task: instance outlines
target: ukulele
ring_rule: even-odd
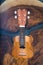
[[[32,58],[34,54],[32,43],[33,41],[33,37],[31,35],[27,36],[26,36],[24,31],[25,29],[26,22],[27,16],[27,10],[25,9],[18,9],[17,11],[18,19],[18,23],[20,31],[20,32],[19,36],[14,37],[13,40],[14,41],[12,51],[12,56],[15,58],[24,58],[24,59],[28,58]]]

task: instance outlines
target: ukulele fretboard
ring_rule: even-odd
[[[20,27],[20,40],[19,38],[20,42],[20,48],[25,48],[25,34],[24,33],[25,27]]]

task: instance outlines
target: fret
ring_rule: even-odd
[[[20,27],[20,40],[19,38],[20,42],[20,48],[25,48],[25,37],[24,30],[25,28],[24,27]]]

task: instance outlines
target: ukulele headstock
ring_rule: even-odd
[[[21,9],[23,10],[19,9],[18,10],[18,22],[19,26],[25,26],[26,22],[26,19],[27,13],[26,9]]]
[[[14,13],[14,18],[18,20],[18,25],[21,26],[25,26],[26,24],[26,20],[30,18],[30,11],[26,9],[17,9],[19,10],[15,10]]]
[[[23,34],[23,31],[24,30],[23,27],[25,27],[27,18],[29,19],[30,18],[29,15],[30,15],[30,12],[25,9],[18,9],[17,12],[15,11],[15,14],[17,14],[18,24],[19,24],[20,30],[22,28],[23,29],[21,33],[22,33],[22,34],[19,35],[19,36],[17,36],[14,38],[14,46],[12,51],[12,54],[15,58],[24,58],[25,60],[26,58],[32,58],[34,54],[33,54],[33,46],[32,47],[33,37],[32,36],[23,36],[24,34]],[[24,47],[24,43],[25,43],[25,48],[23,48]],[[20,36],[20,35],[22,35]],[[24,41],[26,41],[24,42]],[[15,17],[16,18],[16,17]],[[21,42],[20,41],[21,41]]]

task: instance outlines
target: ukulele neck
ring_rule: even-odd
[[[25,34],[24,33],[25,27],[19,27],[20,29],[20,40],[19,38],[20,42],[20,48],[25,48]]]
[[[19,38],[20,42],[20,48],[25,48],[25,34],[24,33],[26,21],[26,17],[27,13],[26,9],[18,9],[18,24],[20,28],[20,40]]]

